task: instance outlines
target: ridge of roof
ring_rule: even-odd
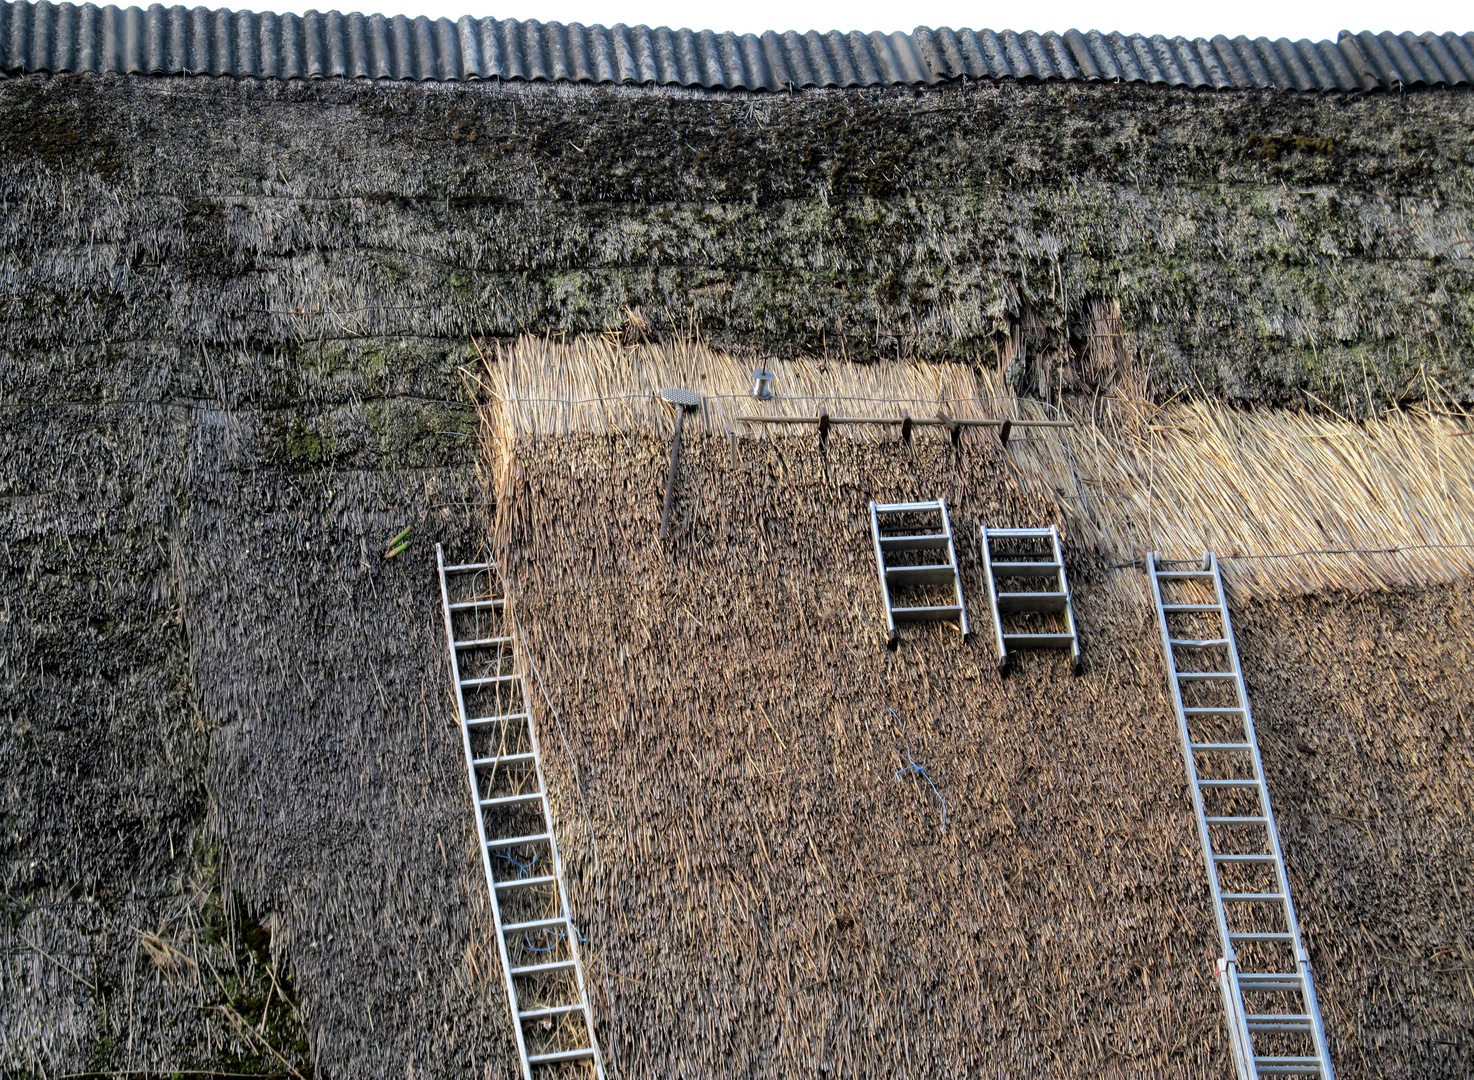
[[[302,15],[154,5],[145,9],[25,0],[0,0],[0,73],[77,72],[159,75],[207,75],[287,80],[330,78],[448,82],[490,80],[649,85],[718,90],[783,90],[936,84],[959,79],[1119,82],[1200,88],[1348,92],[1418,86],[1474,85],[1474,34],[1341,32],[1336,42],[1217,36],[1210,39],[1070,30],[1062,34],[918,28],[911,33],[797,32],[753,34],[462,17],[458,19],[312,12]]]

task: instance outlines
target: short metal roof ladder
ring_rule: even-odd
[[[1146,560],[1159,622],[1169,685],[1177,719],[1223,955],[1217,967],[1236,1070],[1241,1080],[1290,1075],[1334,1080],[1309,960],[1301,940],[1216,556],[1206,552],[1200,562],[1167,562],[1153,551]]]
[[[551,1066],[584,1066],[589,1077],[604,1080],[604,1069],[593,1027],[576,926],[572,923],[524,679],[515,669],[515,640],[509,626],[492,562],[446,565],[439,544],[436,549],[444,619],[477,828],[523,1080],[550,1074]]]
[[[1057,527],[1045,528],[981,528],[982,551],[999,659],[999,670],[1006,674],[1011,665],[1011,652],[1024,649],[1064,649],[1069,651],[1073,671],[1078,674],[1083,664]],[[1048,631],[1032,630],[1010,630],[1005,627],[1005,616],[1028,616],[1037,614],[1056,614],[1062,616],[1063,628]],[[1020,587],[1016,583],[1010,591],[1002,591],[1000,581],[1044,583],[1043,589],[1017,591]],[[1015,549],[1022,547],[1028,550],[994,551],[995,541]]]
[[[895,649],[899,641],[897,624],[903,622],[957,622],[965,640],[970,636],[949,517],[944,500],[892,504],[870,503],[872,534],[888,631],[888,648]],[[893,589],[952,585],[952,603],[895,605]],[[945,553],[945,562],[911,560],[927,552]],[[904,562],[892,563],[891,556],[899,556]]]

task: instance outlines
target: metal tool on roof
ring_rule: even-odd
[[[1301,940],[1216,556],[1210,552],[1194,563],[1168,562],[1152,551],[1146,559],[1158,619],[1171,698],[1176,715],[1223,956],[1217,966],[1232,1051],[1239,1080],[1288,1075],[1334,1079],[1308,955]]]
[[[682,444],[683,426],[687,413],[699,408],[702,402],[701,395],[689,390],[669,387],[660,390],[661,399],[677,407],[677,413],[660,530],[660,537],[665,538],[668,534],[669,521],[673,505],[674,489]]]
[[[749,395],[756,399],[765,401],[774,398],[771,386],[775,376],[772,371],[764,368],[757,368],[752,371],[754,383]]]
[[[944,500],[888,504],[870,503],[872,534],[887,625],[889,649],[898,647],[898,622],[957,622],[965,641],[970,636],[950,522]],[[938,587],[952,594],[941,603],[896,605],[894,590]],[[936,556],[944,554],[945,561],[937,562]]]
[[[592,1022],[577,929],[571,919],[534,726],[528,706],[524,677],[516,671],[515,643],[505,612],[505,597],[495,596],[497,575],[490,561],[447,566],[441,546],[436,544],[437,566],[459,723],[462,729],[477,831],[523,1080],[578,1069],[591,1080],[604,1080],[604,1069]],[[463,677],[465,667],[477,673]]]
[[[1041,528],[980,528],[986,580],[993,617],[1000,673],[1008,673],[1012,652],[1025,649],[1068,649],[1075,674],[1081,671],[1081,655],[1057,527]],[[1050,614],[1059,615],[1062,626],[1049,630],[1011,628],[1005,625],[1005,616],[1010,624],[1021,618]],[[1023,583],[1042,584],[1043,589],[1023,589]],[[1000,580],[1014,583],[1007,592],[1000,587]],[[995,543],[1010,550],[995,550]]]

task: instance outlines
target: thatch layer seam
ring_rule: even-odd
[[[458,20],[316,11],[301,15],[153,5],[149,8],[18,2],[0,4],[0,71],[229,76],[278,79],[348,78],[451,82],[491,79],[607,84],[639,84],[720,90],[786,90],[825,87],[930,85],[961,78],[1139,82],[1196,88],[1349,91],[1474,83],[1474,34],[1342,33],[1337,42],[1217,36],[1207,39],[1070,30],[1063,34],[917,27],[911,34],[818,31],[752,34],[464,17]]]

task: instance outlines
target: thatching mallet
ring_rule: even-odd
[[[661,390],[660,395],[662,400],[677,407],[676,424],[672,443],[671,456],[660,529],[660,538],[667,538],[682,441],[683,424],[687,414],[700,406],[702,401],[701,396],[695,392],[681,388],[666,387]]]

